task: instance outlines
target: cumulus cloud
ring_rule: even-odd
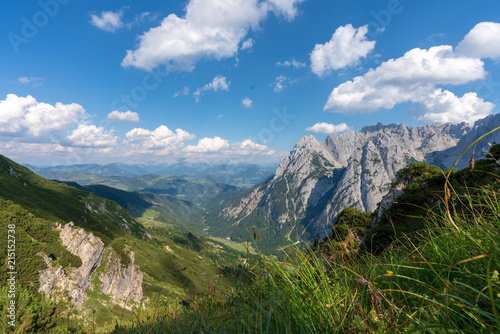
[[[104,11],[99,15],[91,14],[91,24],[105,31],[110,32],[114,32],[123,27],[124,27],[124,23],[122,21],[123,12],[121,11],[116,12],[110,11]]]
[[[465,94],[460,98],[448,90],[436,89],[433,93],[421,99],[419,107],[415,108],[413,112],[417,119],[425,122],[454,123],[466,122],[472,125],[476,121],[485,117],[490,114],[494,107],[494,104],[485,101],[477,96],[477,94],[472,92]]]
[[[14,94],[8,94],[5,100],[0,100],[0,134],[4,134],[36,138],[40,139],[54,132],[64,130],[73,126],[80,120],[88,117],[84,109],[81,105],[75,103],[69,104],[65,104],[58,102],[54,105],[36,101],[36,99],[30,95],[23,97],[18,96]]]
[[[270,10],[291,19],[297,15],[296,5],[304,0],[268,0],[261,2],[257,0],[190,0],[185,8],[185,14],[182,18],[172,13],[164,18],[160,26],[152,28],[141,36],[138,47],[134,50],[128,50],[126,55],[122,62],[122,66],[126,67],[131,66],[146,70],[150,70],[162,64],[178,70],[192,70],[196,62],[203,58],[220,59],[236,56],[241,43],[251,28],[256,29]]]
[[[155,149],[154,150],[162,149],[168,151],[180,148],[184,146],[184,141],[191,140],[197,137],[196,136],[178,128],[174,132],[164,125],[162,125],[152,131],[141,128],[135,128],[131,130],[126,134],[127,142],[132,145],[134,145],[147,150]]]
[[[360,59],[365,57],[375,48],[375,41],[369,41],[365,38],[368,31],[368,26],[363,26],[357,29],[350,24],[337,28],[332,37],[326,44],[316,44],[310,56],[312,71],[319,76],[327,74],[333,70],[337,70],[346,67],[356,65]]]
[[[223,139],[219,137],[210,138],[204,137],[206,138],[201,139],[196,146],[190,145],[184,148],[184,152],[197,153],[217,152],[229,147],[229,143],[228,140]]]
[[[113,130],[106,132],[103,127],[98,127],[94,125],[80,124],[76,129],[72,131],[71,135],[67,136],[68,143],[64,143],[65,145],[70,146],[82,147],[91,148],[98,148],[109,147],[115,145],[117,140],[117,137],[113,135]]]
[[[337,125],[323,122],[319,122],[310,127],[309,127],[305,130],[314,134],[323,134],[338,133],[347,131],[353,129],[345,123],[342,123]]]
[[[236,142],[231,145],[231,153],[234,154],[246,156],[251,155],[271,155],[275,153],[275,152],[265,145],[254,143],[252,140],[248,139],[241,142]]]
[[[481,22],[472,29],[457,46],[457,53],[465,56],[479,58],[483,58],[500,59],[500,24],[492,22]]]
[[[201,88],[199,88],[192,94],[195,98],[196,102],[199,102],[202,94],[206,91],[211,91],[216,92],[220,90],[224,90],[228,92],[230,83],[229,80],[228,82],[226,77],[219,75],[215,77],[214,77],[212,81]]]
[[[458,85],[485,78],[486,74],[481,59],[471,58],[456,55],[451,46],[444,45],[433,47],[427,50],[418,48],[408,51],[403,57],[388,60],[375,69],[371,69],[362,76],[357,77],[334,88],[329,97],[324,109],[337,112],[351,113],[371,111],[381,108],[389,109],[400,103],[409,102],[417,102],[434,91],[434,87],[439,84]]]
[[[306,67],[306,63],[304,62],[300,62],[292,58],[292,60],[290,61],[278,62],[277,61],[276,66],[283,67],[293,67],[294,69]]]
[[[242,43],[242,45],[240,49],[241,50],[251,49],[252,48],[254,44],[254,40],[251,38],[250,38],[246,40]]]
[[[19,79],[18,77],[18,82],[25,84],[29,84],[31,83],[34,87],[40,86],[44,83],[45,79],[40,77],[20,77]]]
[[[213,138],[204,138],[200,140],[196,146],[190,145],[185,147],[182,151],[189,153],[195,153],[210,154],[213,156],[217,156],[220,158],[227,158],[237,156],[246,156],[253,155],[266,156],[273,155],[275,152],[265,145],[254,143],[252,140],[248,139],[230,144],[228,140],[222,138],[217,136]]]
[[[246,108],[251,108],[253,103],[253,102],[250,98],[246,97],[242,100],[242,101],[241,105]]]
[[[139,114],[136,112],[127,111],[125,112],[120,112],[116,110],[108,114],[107,118],[110,120],[114,122],[128,122],[135,123],[139,122]]]
[[[283,15],[286,19],[291,20],[295,18],[298,13],[298,10],[296,6],[297,4],[306,1],[304,0],[268,0],[268,2],[270,9],[279,15]]]

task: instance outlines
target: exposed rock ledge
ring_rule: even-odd
[[[123,267],[119,258],[110,248],[104,260],[105,271],[99,273],[99,279],[102,283],[100,289],[104,293],[110,296],[115,302],[125,308],[127,301],[141,302],[143,292],[142,290],[143,274],[138,267],[134,265],[135,255],[133,251],[130,252],[130,263],[127,267]]]
[[[77,268],[70,268],[67,273],[61,266],[57,267],[53,265],[51,260],[47,255],[42,254],[47,264],[46,268],[40,271],[39,281],[40,283],[39,292],[44,292],[47,296],[54,295],[57,299],[67,295],[79,310],[88,298],[85,292],[87,288],[94,289],[91,279],[92,273],[102,265],[103,253],[107,254],[104,267],[99,270],[99,279],[102,283],[99,288],[104,293],[110,296],[113,303],[125,306],[126,300],[138,302],[142,301],[142,288],[143,274],[134,263],[135,258],[133,252],[130,253],[130,264],[124,268],[121,264],[120,259],[110,247],[105,249],[102,240],[91,233],[86,233],[82,228],[75,228],[72,221],[63,227],[58,226],[61,242],[71,253],[79,257],[82,261],[82,265]]]

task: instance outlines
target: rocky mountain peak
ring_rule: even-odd
[[[319,145],[319,143],[315,137],[311,134],[309,135],[303,136],[297,143],[294,148],[294,150],[295,150],[302,147],[314,147],[315,145]]]

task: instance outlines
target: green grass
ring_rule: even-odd
[[[256,251],[251,242],[238,243],[225,239],[214,237],[210,237],[208,238],[216,241],[222,244],[224,244],[233,249],[239,252],[246,253],[247,251],[251,253],[252,254],[256,254]]]

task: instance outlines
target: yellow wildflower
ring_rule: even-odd
[[[389,276],[391,276],[395,273],[393,271],[387,270],[386,274]]]
[[[499,280],[499,274],[497,270],[494,270],[491,277],[491,281],[494,282],[498,282]]]

